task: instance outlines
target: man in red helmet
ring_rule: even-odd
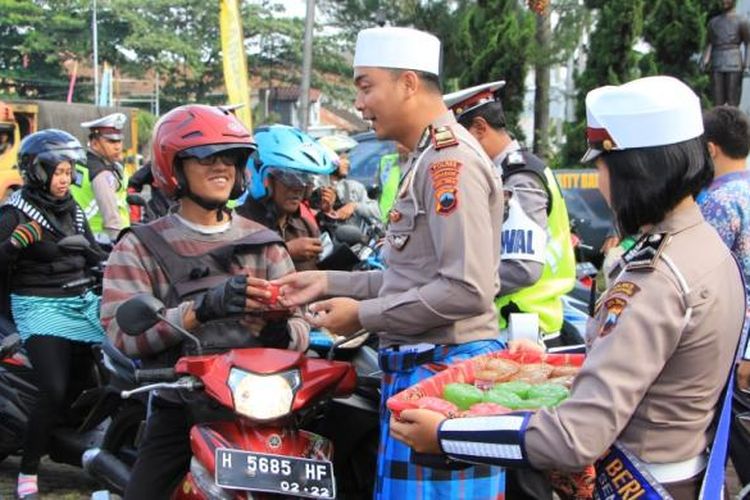
[[[132,228],[114,248],[106,271],[101,312],[102,322],[111,341],[128,356],[141,359],[144,367],[171,367],[179,356],[191,353],[192,345],[163,322],[135,337],[127,337],[117,324],[116,311],[120,304],[137,294],[148,292],[165,303],[167,318],[193,333],[214,351],[238,347],[262,346],[306,350],[309,327],[297,312],[290,316],[268,313],[270,306],[263,303],[271,297],[267,281],[294,272],[294,266],[281,240],[275,233],[248,219],[234,216],[226,207],[228,200],[238,197],[246,188],[245,165],[248,157],[256,148],[250,134],[231,113],[220,108],[200,105],[186,105],[169,112],[156,123],[153,139],[152,169],[157,187],[180,202],[178,210],[147,225]],[[194,417],[177,393],[160,391],[152,395],[145,436],[125,494],[125,499],[167,498],[188,470],[191,454],[189,433]]]

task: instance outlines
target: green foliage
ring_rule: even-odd
[[[0,87],[3,91],[26,97],[61,100],[67,96],[68,81],[61,67],[62,62],[72,58],[89,64],[92,51],[90,26],[91,12],[91,2],[86,0],[0,0]],[[116,47],[122,40],[125,26],[107,5],[103,5],[98,9],[99,17],[100,60],[116,63],[122,61],[123,57]],[[77,86],[76,99],[92,99],[92,83],[84,81]]]
[[[187,102],[222,103],[227,98],[220,91],[223,85],[218,3],[200,0],[97,0],[99,63],[108,62],[130,77],[142,78],[155,69],[167,80],[160,90],[162,111]],[[0,93],[47,99],[65,99],[68,87],[68,77],[61,63],[74,59],[90,69],[94,63],[91,30],[92,0],[0,0]],[[280,16],[281,7],[268,1],[241,2],[244,32],[249,53],[248,68],[251,74],[259,74],[272,85],[299,85],[304,21]],[[314,49],[314,72],[312,84],[331,96],[343,95],[347,102],[351,102],[350,67],[342,55],[343,51],[336,37],[316,34]],[[93,96],[93,83],[79,77],[74,100],[91,102]],[[346,75],[345,85],[328,75],[332,73]]]
[[[658,0],[646,4],[643,35],[646,42],[654,48],[650,58],[644,58],[640,65],[643,75],[658,74],[674,76],[683,80],[700,94],[706,94],[708,85],[708,76],[699,69],[700,54],[705,46],[707,19],[708,14],[699,0]]]
[[[488,0],[480,4],[468,6],[460,17],[454,49],[459,60],[464,62],[459,78],[462,87],[479,84],[501,78],[507,81],[503,92],[503,104],[508,125],[511,131],[522,138],[518,120],[523,109],[524,85],[535,29],[534,15],[523,7],[515,0]]]
[[[152,132],[157,119],[156,115],[140,109],[137,113],[136,118],[138,129],[138,141],[139,149],[144,152],[149,145]],[[144,156],[150,156],[150,151],[146,151]]]
[[[587,58],[586,68],[576,79],[577,92],[576,109],[576,122],[565,125],[567,140],[562,152],[564,165],[576,165],[586,149],[585,132],[586,125],[585,116],[585,96],[592,89],[603,85],[624,83],[639,76],[637,64],[638,58],[633,48],[642,33],[644,0],[615,1],[595,0],[587,0],[586,5],[599,9],[595,28],[590,37]]]

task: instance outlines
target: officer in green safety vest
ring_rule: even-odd
[[[410,150],[397,143],[397,152],[385,155],[380,158],[377,174],[376,182],[380,189],[381,193],[378,201],[381,219],[384,224],[388,224],[388,215],[395,201],[400,182],[401,172],[400,164],[405,164]]]
[[[122,165],[123,157],[123,129],[128,118],[122,113],[114,113],[98,119],[81,123],[81,126],[90,130],[87,154],[87,165],[76,165],[71,188],[72,195],[83,210],[98,242],[105,244],[113,243],[120,231],[130,225],[129,213],[127,201],[127,179]]]
[[[517,312],[538,314],[541,337],[548,348],[561,346],[560,333],[563,322],[563,305],[560,298],[574,287],[576,270],[567,209],[559,187],[551,171],[540,158],[527,151],[507,132],[504,114],[498,93],[505,81],[498,81],[465,89],[444,96],[445,103],[455,112],[458,121],[476,138],[501,172],[506,198],[506,208],[502,231],[502,254],[500,268],[501,289],[496,301],[502,331],[507,328],[510,314]]]

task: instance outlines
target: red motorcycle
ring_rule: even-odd
[[[357,373],[350,363],[305,357],[302,353],[270,348],[240,348],[217,354],[203,354],[181,357],[171,369],[145,369],[135,372],[139,381],[152,383],[121,393],[123,397],[156,389],[173,389],[203,394],[197,401],[203,409],[219,405],[209,422],[195,424],[190,431],[192,454],[190,470],[172,495],[172,499],[259,499],[269,494],[295,497],[336,498],[336,484],[332,463],[333,448],[329,440],[299,428],[303,423],[320,412],[332,397],[347,397],[356,389]],[[119,307],[117,315],[118,325],[128,325],[127,334],[138,334],[159,321],[165,321],[162,304],[153,297],[140,294]],[[200,346],[199,340],[190,333],[166,321],[174,328]]]

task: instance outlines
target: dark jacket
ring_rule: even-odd
[[[307,219],[300,214],[299,210],[286,218],[286,223],[283,227],[279,225],[276,213],[271,204],[267,205],[249,197],[241,206],[237,207],[236,212],[240,215],[261,224],[278,233],[282,238],[286,242],[303,237],[320,237],[320,232],[316,223]],[[294,260],[295,269],[298,271],[313,270],[317,270],[317,260],[314,258],[307,260]]]

